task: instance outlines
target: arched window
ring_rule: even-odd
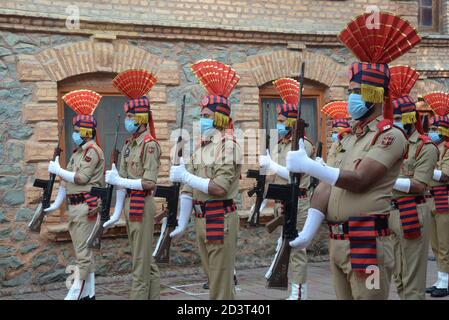
[[[440,5],[439,0],[418,0],[419,5],[418,18],[419,29],[422,31],[435,32],[439,32],[439,23]]]

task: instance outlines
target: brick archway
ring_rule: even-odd
[[[58,102],[58,82],[79,75],[100,72],[109,72],[118,73],[129,68],[140,68],[145,69],[156,74],[158,81],[150,93],[150,98],[156,102],[156,107],[168,115],[166,126],[171,122],[176,122],[176,106],[167,104],[167,86],[179,86],[179,71],[178,64],[174,61],[164,60],[138,47],[129,44],[127,40],[99,39],[93,39],[65,44],[46,49],[34,55],[19,55],[17,65],[17,76],[20,81],[33,83],[33,98],[31,102],[24,105],[22,109],[22,121],[33,128],[33,133],[24,144],[24,156],[27,163],[34,166],[34,177],[46,179],[48,175],[46,168],[57,142]],[[25,187],[25,205],[37,202],[41,192],[32,186],[31,178]],[[163,148],[169,148],[168,141],[161,141]],[[164,163],[163,170],[168,171],[168,164]]]

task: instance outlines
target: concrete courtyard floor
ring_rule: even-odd
[[[206,279],[200,268],[190,268],[191,275],[187,275],[185,271],[178,275],[165,277],[162,272],[161,287],[161,300],[208,300],[208,291],[201,288]],[[287,298],[287,291],[274,290],[265,288],[266,283],[264,276],[267,268],[258,268],[249,270],[237,270],[238,284],[236,288],[238,300],[280,300]],[[44,286],[22,287],[18,289],[0,289],[0,300],[62,300],[67,293],[66,284],[62,282]],[[331,276],[328,261],[311,263],[308,268],[309,300],[332,300],[336,299],[331,280]],[[100,277],[96,279],[96,298],[100,300],[123,300],[128,299],[132,278],[128,275],[116,277]],[[436,262],[429,260],[427,281],[428,287],[435,281],[436,273]],[[395,300],[399,299],[392,284],[390,291],[390,299]],[[433,299],[428,294],[427,299]],[[449,296],[442,299],[449,300]]]

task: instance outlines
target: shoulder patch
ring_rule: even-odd
[[[90,162],[92,159],[88,156],[86,155],[84,158],[84,159],[86,162]]]
[[[394,136],[387,136],[383,137],[383,138],[381,142],[381,146],[385,148],[389,146],[394,142],[395,138]]]

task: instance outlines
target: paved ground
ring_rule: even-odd
[[[196,268],[191,275],[187,275],[166,277],[161,280],[161,299],[166,300],[208,300],[208,291],[202,288],[205,278],[200,269]],[[237,299],[244,300],[273,300],[286,298],[287,292],[278,290],[266,289],[264,277],[267,268],[250,269],[237,271],[239,283],[237,287]],[[327,262],[318,262],[316,263],[311,263],[308,271],[309,277],[309,296],[311,300],[333,300],[335,297],[331,282],[329,267]],[[63,299],[67,291],[64,282],[43,287],[37,288],[24,288],[17,292],[8,292],[0,290],[0,299],[21,299],[44,300],[59,300]],[[97,299],[120,300],[127,299],[131,282],[129,275],[124,277],[102,278],[97,279],[97,284],[96,291]],[[436,269],[435,261],[429,261],[428,266],[428,285],[430,285],[435,281]],[[390,299],[399,299],[393,287],[391,289]],[[44,290],[37,293],[36,290]],[[444,300],[449,300],[447,296]]]

